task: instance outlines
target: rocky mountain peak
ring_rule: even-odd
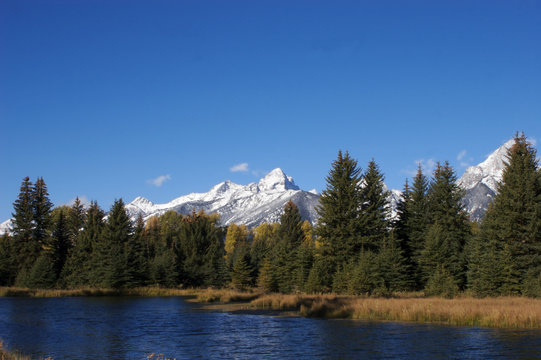
[[[292,177],[286,175],[280,168],[276,168],[270,172],[263,178],[259,181],[258,186],[261,191],[274,191],[297,190],[301,190],[294,182]]]

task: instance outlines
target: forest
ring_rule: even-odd
[[[349,153],[339,151],[326,179],[326,188],[322,193],[318,210],[319,220],[315,226],[302,220],[295,203],[289,202],[285,207],[279,223],[262,224],[252,229],[236,224],[221,226],[217,215],[200,212],[184,215],[171,211],[158,217],[132,222],[125,209],[122,199],[116,200],[107,214],[95,201],[85,208],[77,198],[72,206],[53,207],[43,177],[32,183],[28,177],[23,179],[14,207],[12,233],[0,237],[0,286],[70,289],[88,287],[117,289],[150,286],[173,288],[229,288],[285,293],[329,293],[374,296],[391,296],[398,292],[423,291],[426,296],[453,297],[465,292],[478,297],[511,295],[541,297],[541,173],[534,148],[523,135],[517,135],[507,157],[507,163],[498,191],[481,222],[470,221],[462,205],[463,191],[456,183],[456,172],[447,162],[439,163],[429,178],[420,168],[411,182],[406,180],[395,218],[389,216],[390,206],[383,183],[384,176],[373,159],[363,172]]]

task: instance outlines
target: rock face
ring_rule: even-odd
[[[206,193],[194,193],[177,198],[166,204],[154,204],[146,198],[138,197],[125,206],[132,219],[140,215],[146,220],[153,216],[158,216],[168,211],[172,210],[182,214],[188,214],[194,211],[203,210],[208,213],[219,213],[222,225],[227,225],[232,223],[243,224],[253,227],[265,222],[278,222],[287,202],[291,200],[296,203],[303,218],[315,224],[317,218],[316,207],[319,201],[319,195],[315,193],[301,190],[294,182],[292,177],[286,175],[280,168],[273,170],[258,182],[245,185],[236,184],[230,181],[226,181],[216,185]]]
[[[497,149],[487,157],[487,159],[478,165],[469,167],[456,183],[466,191],[463,203],[465,208],[470,215],[471,220],[480,221],[497,192],[497,185],[502,179],[503,171],[506,165],[508,148],[509,150],[514,143],[514,139],[508,141]]]

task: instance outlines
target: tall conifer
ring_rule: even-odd
[[[12,227],[14,243],[13,243],[16,256],[17,270],[18,275],[22,271],[27,272],[39,255],[40,245],[34,238],[34,225],[33,220],[34,216],[33,207],[33,186],[30,181],[29,177],[25,177],[21,183],[20,192],[17,198],[13,204],[14,212],[12,213],[13,223]]]
[[[361,243],[362,250],[378,251],[383,243],[390,225],[388,219],[389,204],[387,199],[389,194],[385,189],[384,184],[384,177],[375,161],[371,160],[363,177],[360,193],[361,202],[360,217],[360,228],[362,236]]]
[[[38,178],[34,186],[32,193],[32,198],[33,220],[34,225],[33,234],[34,240],[43,246],[47,242],[50,235],[50,230],[52,221],[51,216],[51,212],[53,205],[49,198],[48,190],[43,178]]]
[[[472,286],[478,295],[491,295],[495,293],[504,295],[522,292],[528,292],[525,287],[529,282],[524,280],[528,277],[535,277],[541,275],[541,240],[539,233],[541,226],[541,189],[540,172],[536,157],[536,151],[523,135],[516,135],[514,145],[509,149],[507,163],[503,172],[502,181],[498,187],[498,192],[487,212],[482,224],[473,255],[470,259],[470,268],[469,275],[472,281]],[[487,281],[485,274],[494,272],[493,267],[497,268],[497,281]],[[494,263],[494,259],[500,260]]]
[[[440,264],[454,279],[457,286],[461,287],[465,286],[465,271],[464,246],[470,234],[471,229],[465,212],[462,206],[463,191],[456,183],[456,174],[451,166],[446,161],[443,166],[438,163],[428,193],[429,222],[431,228],[427,228],[425,240],[425,248],[421,253],[419,261],[422,265],[424,274],[424,280],[428,281],[429,277],[435,274],[438,267],[434,264]]]
[[[360,170],[357,165],[357,161],[351,158],[347,151],[344,155],[340,150],[337,159],[332,163],[332,167],[326,179],[327,185],[320,198],[320,204],[317,210],[319,218],[316,230],[321,245],[317,261],[317,268],[312,275],[312,279],[318,278],[318,282],[323,280],[323,284],[311,284],[313,289],[331,288],[332,276],[337,264],[346,263],[357,256],[361,249],[361,232],[359,214],[362,204],[360,194]]]

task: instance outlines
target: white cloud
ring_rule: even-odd
[[[425,175],[429,175],[433,173],[436,167],[437,161],[431,158],[430,158],[426,160],[422,159],[415,161],[416,164],[421,166],[422,170]]]
[[[147,180],[147,183],[157,187],[161,187],[163,184],[165,182],[172,179],[170,175],[161,175],[156,178]]]
[[[230,168],[230,171],[233,172],[247,172],[249,171],[248,167],[248,163],[241,163],[236,165],[235,165]]]
[[[85,208],[89,206],[91,202],[90,201],[85,195],[81,195],[83,196],[78,196],[80,202]],[[77,197],[70,200],[67,205],[70,206],[71,206],[74,204]]]
[[[467,151],[465,150],[463,150],[459,152],[457,156],[457,160],[459,163],[460,167],[464,167],[465,168],[470,166],[473,161],[473,157],[469,156],[466,159]]]
[[[402,170],[402,174],[403,173],[411,177],[413,177],[417,175],[417,167],[420,165],[422,169],[424,175],[429,177],[432,174],[436,167],[437,161],[431,158],[426,160],[424,159],[419,159],[414,161],[416,168],[412,169],[408,169]]]

